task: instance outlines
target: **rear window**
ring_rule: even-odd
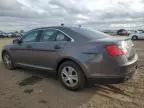
[[[77,33],[88,38],[94,39],[98,39],[110,37],[110,35],[97,31],[93,29],[87,28],[74,28],[74,27],[70,29]]]

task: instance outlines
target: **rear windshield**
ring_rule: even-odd
[[[94,39],[98,39],[110,37],[110,35],[97,31],[93,29],[87,28],[74,28],[74,27],[70,29],[77,33],[88,38]]]

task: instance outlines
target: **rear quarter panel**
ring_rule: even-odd
[[[86,42],[84,43],[71,43],[67,44],[67,45],[64,49],[64,53],[63,57],[71,58],[72,59],[78,63],[79,63],[79,64],[82,68],[85,73],[86,76],[89,76],[90,71],[89,70],[89,65],[94,62],[95,63],[95,67],[97,67],[97,70],[95,71],[99,71],[99,67],[100,69],[104,59],[104,55],[105,49],[104,51],[103,43],[95,42]]]

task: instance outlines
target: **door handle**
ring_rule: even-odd
[[[31,45],[27,45],[27,48],[32,48],[32,46]]]
[[[58,45],[56,45],[55,44],[54,49],[60,49],[62,48]]]

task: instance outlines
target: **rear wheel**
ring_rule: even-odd
[[[65,62],[62,64],[61,65],[59,68],[58,72],[59,78],[61,82],[64,86],[65,87],[70,90],[74,90],[83,89],[85,85],[85,80],[86,82],[84,74],[79,66],[75,63],[71,61],[66,61],[68,62]]]
[[[132,40],[137,40],[138,38],[135,34],[132,38]]]
[[[14,67],[14,63],[12,59],[12,58],[8,52],[4,52],[2,56],[3,62],[6,68],[12,70],[16,67]]]

